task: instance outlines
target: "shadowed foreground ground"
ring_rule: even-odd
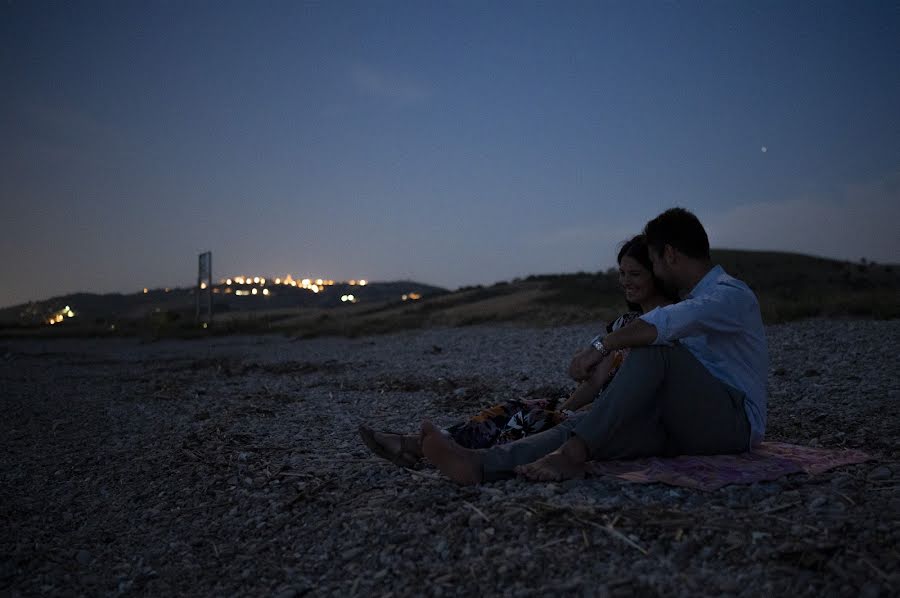
[[[2,406],[0,590],[3,594],[247,595],[542,595],[562,591],[576,595],[799,595],[886,596],[900,592],[900,418],[897,414],[900,322],[815,320],[768,328],[772,357],[769,440],[869,450],[878,460],[816,476],[798,475],[772,483],[726,488],[712,493],[603,479],[537,485],[516,480],[462,489],[437,477],[431,468],[408,472],[371,457],[355,436],[358,422],[410,430],[426,415],[445,426],[482,406],[507,397],[565,395],[572,387],[563,374],[570,355],[597,327],[584,325],[545,330],[495,326],[419,331],[379,337],[295,341],[274,337],[238,337],[142,344],[134,340],[12,341],[0,347]]]

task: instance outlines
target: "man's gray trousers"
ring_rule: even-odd
[[[514,467],[532,462],[557,449],[574,434],[583,440],[589,449],[590,459],[605,460],[660,456],[737,453],[749,450],[750,428],[744,408],[744,394],[716,378],[685,348],[677,344],[672,346],[651,346],[632,349],[607,389],[594,401],[589,411],[577,413],[554,428],[505,445],[499,445],[482,451],[485,481],[510,477]]]

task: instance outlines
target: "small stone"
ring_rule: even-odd
[[[343,551],[342,556],[343,560],[353,560],[363,552],[362,548],[357,547],[353,548]]]
[[[860,598],[878,598],[881,594],[879,586],[875,583],[869,582],[863,586],[860,590],[859,594]]]
[[[878,481],[891,479],[892,475],[892,471],[886,466],[880,466],[868,474],[868,479],[874,481]]]
[[[467,389],[464,387],[460,387],[462,388],[458,388],[454,391],[454,395],[458,398],[462,398],[463,397],[467,394]]]
[[[299,594],[295,588],[287,588],[276,594],[276,598],[294,598]]]
[[[87,550],[81,549],[76,554],[76,559],[78,563],[84,566],[89,565],[92,559],[91,554]]]
[[[832,486],[841,487],[848,485],[852,480],[851,476],[844,474],[840,475],[836,475],[831,481]]]
[[[811,510],[817,510],[823,507],[828,501],[827,497],[819,495],[813,498],[808,507]]]
[[[736,580],[729,578],[727,578],[720,581],[718,585],[720,590],[726,593],[736,593],[740,588]]]

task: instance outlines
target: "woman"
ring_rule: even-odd
[[[508,442],[551,428],[567,418],[573,412],[588,406],[608,384],[628,354],[626,350],[618,352],[612,360],[606,360],[592,370],[588,378],[582,381],[570,397],[559,405],[559,399],[524,400],[513,399],[486,409],[468,421],[450,427],[446,431],[456,443],[466,448],[478,449]],[[653,274],[647,246],[642,234],[626,242],[618,253],[619,277],[629,310],[607,327],[607,333],[616,330],[654,308],[672,303],[674,298],[666,293],[661,283]],[[375,431],[363,424],[358,430],[364,442],[373,453],[403,467],[413,467],[422,457],[419,434],[401,434]],[[594,350],[589,346],[584,351]]]

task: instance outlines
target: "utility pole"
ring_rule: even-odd
[[[212,260],[211,251],[199,254],[198,275],[196,291],[196,312],[195,319],[198,324],[202,324],[204,328],[211,325],[213,317],[212,302]]]

